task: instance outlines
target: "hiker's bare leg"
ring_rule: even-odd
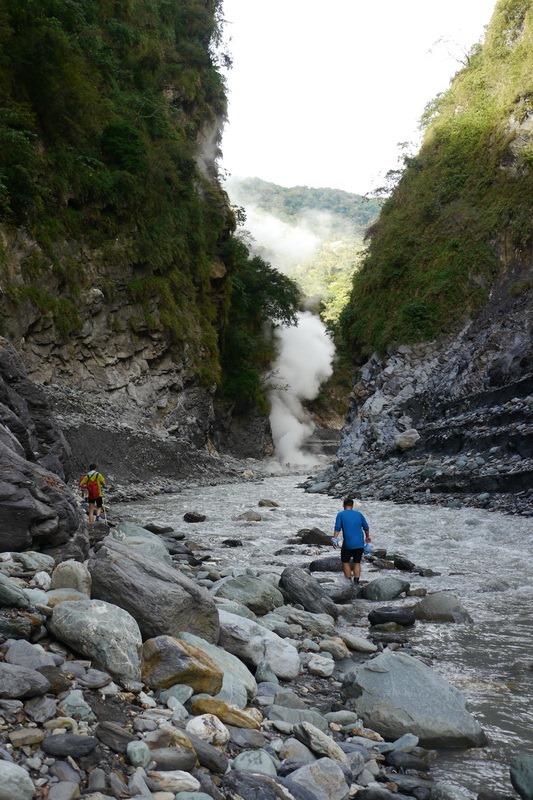
[[[344,573],[344,577],[348,579],[351,579],[352,575],[350,565],[350,563],[344,563],[343,561],[342,565],[343,573]]]
[[[358,581],[360,577],[361,571],[361,564],[359,563],[355,563],[355,561],[352,565],[353,575],[355,580]]]
[[[94,521],[94,515],[95,503],[93,502],[89,502],[88,506],[89,510],[88,519],[89,523],[93,523]]]

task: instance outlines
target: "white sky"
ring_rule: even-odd
[[[416,141],[418,121],[427,102],[448,86],[451,78],[460,67],[459,58],[482,37],[497,0],[223,0],[227,37],[234,64],[227,76],[229,92],[229,120],[223,137],[221,167],[236,177],[254,176],[283,185],[326,186],[363,194],[380,183],[379,177],[397,165],[398,143]],[[457,44],[435,44],[441,37]]]

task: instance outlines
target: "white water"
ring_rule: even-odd
[[[403,554],[419,565],[429,567],[443,574],[433,578],[408,577],[414,586],[425,586],[431,591],[448,588],[458,595],[474,620],[474,625],[418,623],[409,640],[418,653],[433,659],[433,667],[449,681],[466,693],[470,709],[488,734],[491,742],[488,747],[442,755],[433,770],[434,776],[468,789],[474,796],[481,787],[511,792],[508,767],[510,759],[522,751],[533,756],[533,720],[532,687],[533,670],[525,664],[533,661],[533,524],[531,519],[509,517],[481,510],[447,509],[424,506],[397,506],[391,503],[373,501],[362,507],[371,527],[374,544]],[[210,551],[213,563],[280,572],[289,564],[305,564],[316,557],[332,554],[328,548],[297,547],[297,554],[275,555],[300,528],[317,526],[326,531],[331,530],[340,502],[325,495],[306,494],[297,487],[297,475],[221,486],[191,488],[178,495],[168,495],[116,508],[122,517],[141,523],[152,521],[164,522],[185,533],[192,547]],[[231,517],[249,509],[259,510],[264,519],[258,523],[233,522]],[[510,585],[504,592],[481,592],[488,578],[500,578]],[[183,523],[183,513],[197,509],[208,516],[207,522],[195,525]],[[220,540],[230,537],[243,540],[243,548],[227,549],[219,547]],[[257,508],[261,497],[278,501],[280,508]],[[359,601],[364,622],[372,604]],[[375,577],[367,565],[363,567],[363,580]]]

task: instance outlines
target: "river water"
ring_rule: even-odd
[[[423,506],[400,506],[387,502],[367,501],[360,507],[369,521],[374,545],[405,555],[420,566],[429,567],[442,574],[437,577],[406,576],[414,586],[424,586],[430,591],[447,589],[458,595],[474,621],[473,625],[418,623],[409,635],[411,645],[420,656],[432,658],[432,667],[467,696],[469,708],[488,734],[490,742],[486,748],[442,753],[433,770],[435,777],[467,789],[473,796],[482,787],[512,792],[509,776],[509,760],[522,751],[533,756],[533,520],[506,516],[478,509],[452,509]],[[303,478],[293,475],[232,484],[188,489],[179,494],[158,496],[145,501],[123,504],[117,509],[122,517],[142,524],[151,521],[164,522],[185,533],[192,546],[210,550],[215,565],[261,568],[280,573],[287,564],[303,564],[319,556],[332,554],[328,548],[296,547],[297,553],[276,554],[299,529],[316,526],[330,532],[340,503],[326,495],[306,494],[296,486]],[[261,512],[261,523],[233,522],[232,517],[250,509]],[[183,522],[185,511],[199,511],[207,515],[207,522],[195,525]],[[219,547],[220,541],[228,537],[241,539],[243,547],[228,549]],[[280,508],[257,508],[262,497],[276,501]],[[377,577],[368,564],[363,566],[363,580]],[[366,611],[373,604],[361,602]],[[412,598],[398,602],[411,605]],[[508,587],[495,586],[496,579]]]

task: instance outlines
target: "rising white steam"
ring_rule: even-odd
[[[316,465],[317,457],[303,451],[303,447],[313,432],[315,426],[310,416],[303,406],[301,401],[314,399],[317,395],[321,384],[331,375],[334,352],[334,346],[320,318],[309,312],[300,312],[298,316],[298,327],[281,327],[275,330],[278,343],[278,354],[274,367],[274,375],[270,382],[271,388],[269,394],[271,406],[270,421],[277,457],[282,464],[309,466]]]

